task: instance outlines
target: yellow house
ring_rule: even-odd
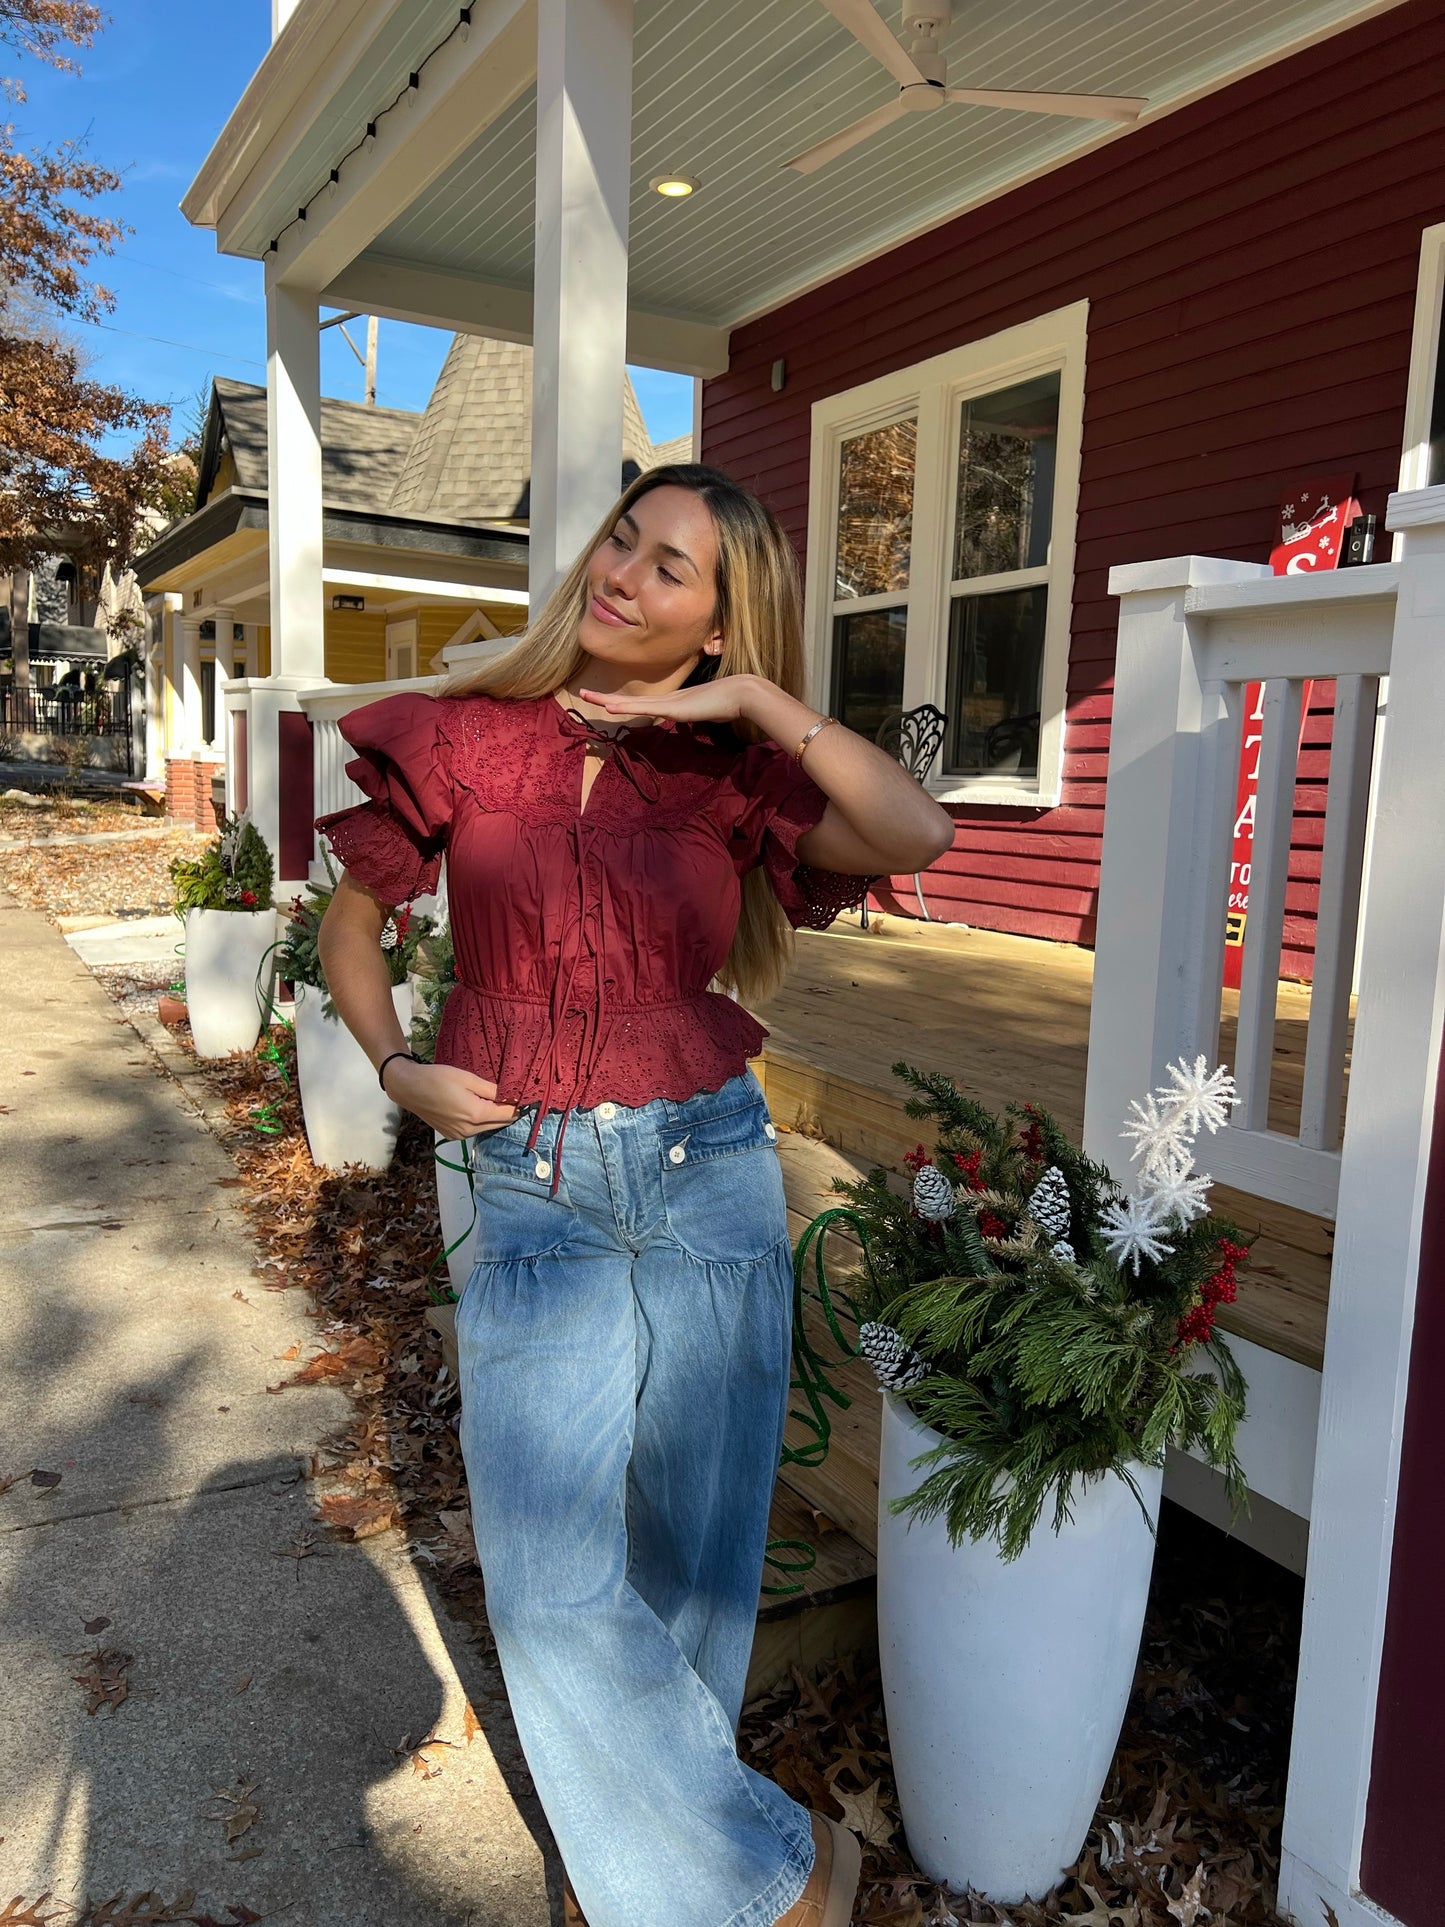
[[[457,333],[424,411],[405,411],[325,397],[321,403],[325,679],[338,685],[406,681],[441,669],[443,649],[520,632],[527,617],[531,346]],[[225,764],[223,689],[271,675],[267,393],[264,387],[217,376],[212,386],[192,512],[166,530],[134,564],[147,609],[147,748],[144,788],[166,794],[168,813],[210,827],[212,778]],[[629,381],[624,398],[623,481],[661,461],[690,459],[691,435],[654,449]]]

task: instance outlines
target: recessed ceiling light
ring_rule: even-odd
[[[698,179],[684,174],[664,174],[652,178],[649,183],[651,189],[665,198],[684,198],[698,189],[700,183]]]

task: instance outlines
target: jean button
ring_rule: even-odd
[[[771,1140],[776,1140],[777,1134],[776,1128],[771,1122],[765,1123],[765,1135]]]
[[[609,1101],[598,1105],[598,1115],[604,1119],[610,1120],[616,1116],[616,1105]]]
[[[535,1163],[534,1168],[536,1177],[540,1179],[548,1179],[551,1174],[551,1165],[546,1159],[538,1158]]]
[[[669,1160],[674,1164],[679,1164],[684,1161],[686,1154],[684,1148],[680,1145],[675,1145],[668,1153]]]

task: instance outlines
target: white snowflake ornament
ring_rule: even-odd
[[[1157,1264],[1172,1253],[1173,1248],[1163,1235],[1168,1227],[1168,1219],[1154,1195],[1146,1192],[1137,1197],[1110,1204],[1102,1214],[1101,1227],[1107,1249],[1121,1269],[1127,1262],[1137,1277],[1141,1256]]]
[[[1135,1140],[1131,1158],[1142,1163],[1142,1174],[1147,1178],[1159,1173],[1175,1158],[1188,1152],[1189,1131],[1176,1110],[1167,1103],[1161,1105],[1155,1093],[1151,1093],[1143,1100],[1131,1100],[1129,1115],[1120,1133],[1122,1138]]]
[[[1194,1172],[1191,1159],[1184,1156],[1171,1160],[1148,1179],[1143,1187],[1158,1205],[1165,1216],[1176,1217],[1185,1224],[1208,1213],[1208,1195],[1212,1182],[1210,1175]]]
[[[1160,1086],[1160,1096],[1192,1134],[1206,1128],[1211,1134],[1229,1123],[1229,1112],[1239,1101],[1234,1079],[1222,1066],[1210,1070],[1202,1053],[1190,1064],[1183,1058],[1166,1067],[1171,1086]]]

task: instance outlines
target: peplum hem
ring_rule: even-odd
[[[458,983],[446,1000],[435,1059],[496,1082],[498,1102],[524,1107],[542,1101],[549,1057],[556,1058],[552,1089],[566,1096],[549,1109],[588,1108],[605,1100],[636,1107],[660,1096],[682,1101],[704,1090],[714,1090],[743,1070],[770,1033],[741,1005],[723,993],[704,991],[671,1001],[624,1004],[608,1001],[606,1036],[589,1079],[579,1082],[588,1016],[571,1008],[553,1037],[548,1003]]]

